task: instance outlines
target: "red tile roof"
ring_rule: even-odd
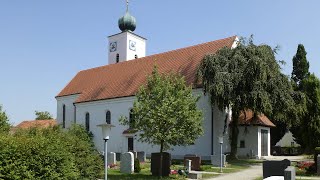
[[[151,73],[155,64],[161,73],[178,72],[185,76],[185,79],[188,85],[193,85],[195,81],[195,77],[198,66],[205,55],[209,54],[213,54],[223,47],[227,47],[231,48],[237,36],[226,38],[193,46],[158,54],[145,57],[129,61],[99,67],[82,71],[81,70],[57,96],[58,97],[76,94],[80,94],[75,103],[85,102],[131,96],[135,95],[138,89],[141,85],[145,84],[147,75],[151,74]]]
[[[272,127],[276,127],[268,118],[268,117],[263,114],[257,115],[255,119],[254,116],[254,115],[252,110],[248,110],[244,112],[246,113],[241,113],[239,117],[239,124],[242,125],[254,125],[263,126]]]
[[[49,119],[51,120],[36,120],[24,121],[17,125],[15,128],[20,128],[25,129],[34,127],[45,128],[57,125],[57,121],[53,119]]]

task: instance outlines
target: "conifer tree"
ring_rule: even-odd
[[[306,78],[309,74],[309,62],[308,62],[306,57],[307,53],[305,50],[304,45],[300,44],[299,43],[296,54],[293,58],[292,60],[293,64],[292,78],[296,85],[297,86],[299,85],[302,80]]]

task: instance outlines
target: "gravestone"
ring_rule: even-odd
[[[121,173],[130,174],[132,174],[134,171],[134,156],[132,152],[126,152],[128,153],[124,153],[121,155],[120,170]]]
[[[214,166],[220,167],[220,163],[221,163],[220,161],[221,155],[211,155],[211,164]],[[222,159],[222,166],[225,167],[226,167],[226,155],[223,154]]]
[[[186,168],[186,161],[187,159],[192,161],[191,164],[191,170],[195,170],[198,171],[200,170],[201,162],[201,157],[198,156],[193,154],[188,154],[184,156],[184,165]]]
[[[170,168],[171,164],[171,154],[166,152],[163,152],[162,155],[162,169],[160,165],[161,163],[161,154],[159,153],[151,153],[151,171],[153,176],[159,176],[161,173],[163,177],[164,176],[169,176],[170,172],[171,172]]]
[[[320,176],[320,153],[317,157],[317,168],[316,166],[317,170],[317,175]]]
[[[112,152],[108,152],[110,153],[107,153],[107,161],[108,165],[116,164],[116,153]]]
[[[202,179],[202,174],[200,173],[189,173],[188,176],[189,179]]]
[[[133,153],[135,159],[136,157],[137,159],[137,151],[129,151]]]
[[[296,174],[295,167],[291,166],[289,166],[285,169],[284,174],[284,180],[295,180],[296,179],[295,176]]]
[[[266,178],[272,176],[284,176],[284,172],[287,167],[291,165],[291,162],[287,159],[280,161],[264,161],[263,164],[263,178]]]
[[[186,159],[186,171],[190,172],[191,170],[191,165],[192,161],[188,159]]]
[[[120,161],[121,159],[121,155],[122,153],[117,152],[116,155],[116,161]]]
[[[145,162],[146,160],[146,153],[143,151],[139,152],[137,152],[137,158],[138,158],[140,162]]]

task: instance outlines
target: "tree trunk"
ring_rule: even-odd
[[[165,141],[161,140],[160,149],[160,173],[159,174],[161,178],[162,176],[162,170],[163,168],[162,169],[163,163],[163,153],[162,155],[163,151],[163,146],[164,142]]]
[[[238,125],[238,118],[239,118],[238,114],[234,114],[232,117],[231,130],[231,149],[230,158],[233,159],[237,159],[237,152],[238,136],[239,132]]]

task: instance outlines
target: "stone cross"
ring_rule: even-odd
[[[128,153],[124,153],[121,155],[120,170],[121,173],[130,174],[132,174],[134,171],[134,156],[132,152],[126,152]]]

